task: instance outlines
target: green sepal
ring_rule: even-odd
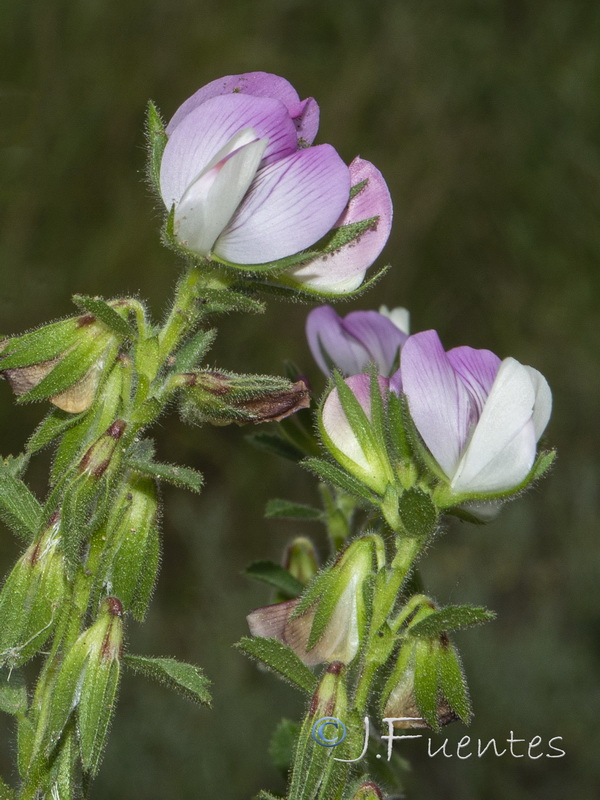
[[[410,463],[412,456],[412,452],[409,440],[407,434],[406,421],[407,414],[406,401],[394,392],[389,392],[387,407],[389,439],[389,453],[392,463],[396,462],[398,465]]]
[[[365,293],[384,277],[391,268],[391,264],[382,267],[366,281],[352,291],[346,291],[342,293],[320,289],[314,289],[307,285],[294,281],[291,276],[285,274],[271,280],[280,280],[279,284],[270,283],[268,277],[263,283],[259,280],[248,282],[248,286],[255,290],[284,299],[295,301],[313,302],[317,299],[330,299],[338,301],[353,299]]]
[[[437,665],[439,686],[442,694],[452,709],[465,724],[469,723],[472,715],[472,711],[465,679],[457,651],[448,640],[438,653],[436,661]]]
[[[556,449],[539,453],[533,466],[525,478],[517,485],[507,490],[496,492],[478,492],[459,494],[454,494],[448,486],[439,486],[434,493],[434,499],[441,509],[446,510],[470,501],[482,501],[500,499],[505,499],[513,497],[526,488],[533,482],[542,477],[550,468],[556,456]]]
[[[170,658],[159,658],[130,655],[124,655],[124,664],[134,672],[155,680],[182,695],[187,699],[200,704],[211,706],[211,696],[209,691],[210,681],[203,674],[199,667]]]
[[[73,414],[57,408],[52,408],[33,433],[27,443],[27,451],[32,454],[37,452],[64,434],[68,430],[78,424],[86,415],[89,411],[85,411],[78,414]]]
[[[28,716],[20,715],[17,719],[18,726],[17,729],[17,764],[19,773],[22,778],[26,777],[33,754],[33,750],[35,742],[35,728]]]
[[[79,759],[79,749],[77,743],[77,737],[74,725],[69,721],[61,738],[56,756],[52,759],[50,772],[48,777],[49,795],[53,800],[56,796],[62,800],[77,800],[76,793],[78,788],[74,785],[73,778],[74,772],[79,769],[78,763]]]
[[[177,465],[167,464],[134,457],[127,457],[127,465],[134,471],[147,476],[152,477],[171,484],[179,488],[183,488],[196,493],[200,493],[203,485],[203,477],[201,473],[193,469]]]
[[[83,678],[89,656],[89,630],[82,634],[65,655],[52,690],[49,713],[46,729],[40,729],[36,738],[35,749],[32,758],[37,759],[39,753],[43,753],[48,756],[59,741],[62,733],[77,702],[77,692]]]
[[[79,740],[83,768],[93,775],[97,773],[104,748],[109,726],[114,710],[114,706],[118,687],[120,668],[118,661],[113,660],[107,663],[101,661],[88,663],[82,687],[77,716],[78,720]]]
[[[95,776],[99,767],[110,723],[112,718],[119,681],[120,669],[119,661],[115,659],[106,660],[89,658],[81,688],[77,716],[81,756],[84,770]]]
[[[207,289],[203,290],[203,294],[206,304],[203,308],[203,313],[211,314],[229,312],[236,312],[260,314],[265,313],[266,307],[264,302],[248,295],[248,294],[230,288],[226,290],[216,289]]]
[[[251,658],[260,662],[291,684],[299,688],[304,692],[313,693],[317,686],[317,679],[311,671],[290,648],[278,640],[270,638],[256,637],[258,638],[243,637],[235,646]]]
[[[375,497],[366,486],[337,466],[329,462],[319,458],[306,458],[301,463],[302,465],[322,480],[332,484],[346,492],[367,501],[372,505],[376,505],[377,501]]]
[[[0,800],[16,800],[16,795],[15,791],[8,786],[3,780],[4,779],[0,778]]]
[[[42,508],[39,502],[21,479],[13,475],[9,466],[0,459],[0,519],[24,541],[29,542],[39,529],[42,521]]]
[[[439,645],[428,638],[416,641],[415,651],[414,693],[416,704],[420,714],[430,727],[439,732],[441,726],[438,717],[438,699],[439,695],[437,667],[437,652]]]
[[[0,370],[10,369],[30,366],[48,361],[58,356],[75,343],[78,337],[79,325],[79,318],[67,318],[44,326],[31,332],[9,339],[4,350],[0,351]]]
[[[25,714],[28,708],[28,699],[26,683],[23,675],[19,671],[2,670],[0,673],[0,710],[8,714],[15,716]]]
[[[412,536],[427,539],[435,532],[438,522],[438,512],[429,495],[416,488],[412,488],[402,493],[398,502],[398,513],[406,531]]]
[[[269,585],[277,589],[285,596],[284,599],[290,599],[298,597],[304,589],[304,585],[299,581],[286,569],[280,565],[270,560],[261,560],[251,564],[245,569],[245,574],[249,577]]]
[[[112,331],[124,338],[129,338],[133,339],[136,335],[135,331],[129,323],[114,307],[122,307],[126,314],[128,313],[127,305],[122,301],[113,301],[110,303],[98,296],[94,297],[76,294],[72,298],[75,305],[82,310],[92,314]]]
[[[292,764],[294,751],[300,728],[300,724],[294,721],[284,718],[278,724],[270,740],[268,751],[274,765],[278,769],[286,774]]]
[[[156,192],[160,195],[160,167],[164,150],[168,140],[164,124],[156,105],[150,100],[147,105],[146,122],[146,132],[149,150],[148,165],[148,176]]]
[[[268,501],[265,512],[265,518],[298,519],[308,521],[308,520],[321,521],[325,518],[322,510],[303,504],[297,503],[283,499],[272,499]]]
[[[175,355],[175,359],[172,370],[175,373],[180,373],[192,371],[194,369],[199,368],[205,356],[215,341],[217,333],[216,329],[212,329],[205,331],[199,331],[186,341],[179,349]]]
[[[258,795],[255,796],[255,800],[284,800],[286,799],[276,796],[265,790],[261,790]]]
[[[434,611],[408,628],[409,636],[431,638],[436,637],[446,632],[476,626],[495,619],[496,614],[482,607],[463,605],[455,605]]]
[[[277,434],[259,432],[250,434],[245,437],[247,441],[257,449],[297,463],[301,461],[305,456],[304,452],[293,444]]]

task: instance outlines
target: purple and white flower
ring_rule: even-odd
[[[490,351],[461,346],[445,352],[436,332],[430,330],[410,336],[402,348],[400,371],[402,390],[406,396],[413,421],[424,442],[448,482],[452,493],[460,495],[501,493],[518,487],[525,480],[536,459],[537,444],[550,418],[552,403],[551,391],[544,377],[535,369],[521,364],[513,358],[500,359]]]
[[[240,266],[265,264],[294,255],[314,245],[335,226],[377,217],[370,228],[338,250],[324,257],[304,262],[282,276],[281,283],[334,293],[347,291],[361,284],[365,271],[379,253],[389,233],[391,202],[381,175],[371,164],[358,159],[348,168],[330,144],[310,146],[318,129],[319,109],[312,97],[302,101],[292,86],[282,77],[261,72],[223,77],[201,88],[179,108],[166,128],[168,138],[162,157],[160,171],[160,191],[166,207],[173,210],[173,231],[178,244],[192,253]],[[366,181],[350,202],[350,186]]]
[[[408,312],[404,309],[395,309],[391,312],[384,313],[373,311],[354,311],[341,318],[331,306],[325,305],[312,310],[307,317],[306,326],[306,335],[312,354],[322,371],[328,376],[335,367],[344,375],[350,376],[366,372],[370,363],[374,363],[380,375],[388,376],[397,370],[399,363],[399,351],[408,337]]]

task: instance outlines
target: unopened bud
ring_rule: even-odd
[[[79,467],[79,472],[95,479],[101,478],[106,471],[117,448],[118,444],[126,429],[126,423],[122,420],[115,420],[108,428],[105,432],[87,451],[81,460]]]
[[[16,395],[27,400],[38,400],[47,399],[60,409],[70,413],[79,413],[89,408],[93,401],[105,368],[111,364],[117,351],[118,337],[92,314],[85,314],[45,326],[29,334],[9,339],[3,343],[0,365],[0,375],[6,377]]]
[[[303,537],[297,537],[288,546],[285,552],[283,565],[299,582],[305,585],[317,574],[319,568],[317,554],[314,546],[310,539]]]
[[[256,423],[282,420],[299,410],[310,406],[310,396],[305,384],[301,380],[294,383],[281,379],[265,376],[243,375],[230,375],[219,372],[196,372],[178,376],[178,383],[186,388],[184,394],[184,413],[200,420],[205,420],[217,425]]]
[[[8,577],[0,594],[0,665],[6,661],[12,666],[20,666],[39,651],[52,633],[57,620],[58,611],[67,593],[67,585],[63,558],[59,548],[59,518],[55,516],[48,527],[25,551]]]
[[[352,800],[383,800],[383,794],[381,789],[373,782],[365,782],[359,786],[352,798]]]
[[[339,662],[349,664],[358,652],[367,621],[363,587],[364,582],[380,565],[380,559],[383,543],[379,536],[369,535],[352,542],[340,556],[333,566],[324,570],[315,578],[301,598],[256,609],[247,618],[252,635],[276,638],[288,645],[304,663],[310,666],[323,662]]]
[[[345,716],[348,708],[345,673],[346,669],[344,664],[336,661],[329,665],[321,680],[312,698],[308,716],[312,719],[321,719],[329,717],[338,718]]]

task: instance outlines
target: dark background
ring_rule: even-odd
[[[457,637],[467,667],[476,714],[469,733],[475,738],[563,736],[563,759],[428,759],[422,746],[401,748],[414,763],[406,787],[413,800],[442,796],[449,800],[593,797],[598,774],[599,647],[597,550],[599,277],[600,251],[599,59],[600,8],[596,2],[494,0],[434,2],[398,0],[270,0],[222,2],[3,0],[0,10],[2,64],[0,78],[0,329],[10,335],[71,312],[71,293],[140,294],[160,316],[177,277],[177,261],[158,242],[159,213],[144,182],[144,105],[152,97],[167,117],[199,86],[221,75],[261,69],[285,75],[302,94],[316,96],[323,112],[319,142],[331,141],[348,162],[358,153],[380,166],[395,201],[395,229],[383,257],[394,267],[376,289],[342,309],[378,307],[381,302],[410,307],[414,330],[436,327],[447,347],[469,343],[534,365],[546,375],[554,391],[555,409],[547,437],[560,451],[552,475],[485,529],[454,524],[422,563],[428,588],[440,602],[477,602],[498,610],[497,622]],[[304,472],[251,449],[241,429],[185,429],[175,417],[164,419],[158,432],[160,458],[197,467],[206,473],[207,487],[200,498],[165,489],[163,570],[147,624],[128,626],[129,646],[138,653],[171,655],[202,664],[214,683],[214,711],[194,707],[141,679],[125,679],[103,769],[92,794],[97,798],[245,800],[261,788],[284,789],[265,751],[271,732],[281,714],[296,718],[302,708],[294,692],[229,648],[245,631],[244,614],[269,596],[239,575],[248,560],[278,556],[294,528],[262,518],[264,504],[271,495],[315,502],[316,487]],[[302,335],[307,306],[272,302],[264,317],[227,317],[213,356],[215,364],[237,370],[279,372],[289,356],[320,382]],[[8,386],[1,387],[1,452],[15,454],[46,409],[36,405],[15,409]],[[9,778],[12,753],[10,720],[0,719],[0,773]],[[5,530],[0,531],[0,565],[5,572],[19,554],[19,546]],[[44,458],[31,469],[31,484],[42,491]]]

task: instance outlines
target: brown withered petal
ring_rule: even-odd
[[[260,398],[236,403],[236,407],[248,415],[247,422],[255,424],[272,421],[280,421],[301,409],[310,407],[310,396],[304,381],[297,381],[287,390],[271,393]]]
[[[73,385],[48,399],[60,409],[69,413],[79,413],[88,409],[94,398],[102,372],[102,363],[94,365],[77,381]],[[51,372],[60,361],[62,357],[58,357],[29,366],[3,370],[2,374],[6,377],[12,389],[17,396],[21,396],[35,387]]]

